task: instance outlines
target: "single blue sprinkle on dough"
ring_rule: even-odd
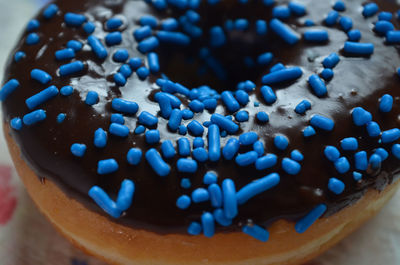
[[[69,12],[64,15],[64,20],[67,26],[74,27],[78,27],[82,26],[83,23],[87,21],[86,17],[83,15]]]
[[[94,143],[95,147],[100,148],[104,148],[106,146],[107,142],[107,133],[101,128],[97,128],[94,134]]]
[[[303,131],[303,136],[307,138],[312,136],[316,134],[316,133],[315,129],[311,126],[307,126]]]
[[[232,160],[238,151],[240,147],[239,141],[237,139],[233,138],[230,138],[223,148],[222,153],[225,159],[228,160]]]
[[[349,41],[356,42],[360,40],[362,36],[361,31],[357,29],[353,29],[347,32],[348,38]]]
[[[201,221],[203,229],[203,232],[204,236],[208,237],[212,237],[214,235],[215,231],[215,225],[214,218],[212,214],[208,212],[204,212],[201,217]]]
[[[26,44],[29,45],[34,45],[38,43],[39,43],[40,39],[39,35],[35,33],[32,33],[28,34],[28,35],[26,39]]]
[[[381,130],[379,124],[373,121],[371,121],[366,124],[366,128],[369,136],[372,137],[376,137],[380,136],[381,132]]]
[[[340,0],[339,0],[335,2],[332,8],[335,10],[339,12],[342,12],[346,10],[346,7],[344,2]]]
[[[238,207],[236,195],[236,190],[234,181],[228,178],[223,180],[222,184],[223,204],[223,209],[225,217],[229,219],[232,219],[236,217],[238,213]]]
[[[334,72],[330,69],[329,68],[325,68],[321,73],[321,77],[326,81],[330,81],[333,77],[334,76]]]
[[[263,76],[262,79],[262,83],[268,85],[272,85],[284,82],[294,81],[301,77],[303,73],[303,71],[298,67],[292,67],[290,68],[286,68],[272,72]]]
[[[375,154],[371,155],[371,156],[369,160],[369,164],[371,165],[372,169],[379,169],[381,165],[382,160],[380,156],[378,154]]]
[[[352,30],[353,24],[353,22],[351,18],[346,16],[341,16],[339,20],[339,24],[343,31],[348,32],[351,28]]]
[[[262,170],[270,168],[276,165],[277,163],[277,156],[274,154],[268,154],[266,155],[261,157],[256,160],[255,165],[256,169],[258,170]]]
[[[235,29],[238,30],[244,31],[248,29],[249,25],[249,21],[248,20],[243,18],[238,18],[240,19],[236,19],[234,22]]]
[[[249,152],[237,155],[235,159],[236,164],[237,164],[242,167],[251,165],[255,163],[258,157],[258,153],[254,151],[249,151]]]
[[[58,95],[59,91],[58,90],[55,86],[51,86],[30,97],[25,101],[26,104],[29,109],[33,109],[37,107],[42,104]]]
[[[66,114],[65,113],[62,113],[58,114],[56,119],[57,121],[57,123],[62,123],[65,119],[66,118]]]
[[[186,178],[182,178],[180,184],[181,188],[185,189],[189,189],[191,187],[191,183],[190,179]]]
[[[181,135],[186,135],[187,131],[187,127],[184,125],[180,125],[178,129],[178,133]]]
[[[334,164],[335,167],[337,171],[341,174],[343,174],[350,170],[350,166],[349,162],[346,157],[341,157],[335,161]]]
[[[309,42],[318,43],[326,42],[329,40],[329,36],[327,31],[322,29],[313,29],[305,31],[303,35],[304,39],[305,40]]]
[[[75,51],[71,48],[67,48],[65,49],[59,50],[55,52],[55,54],[56,60],[60,61],[65,60],[69,60],[74,58],[75,56]]]
[[[362,126],[372,121],[372,117],[371,113],[370,113],[361,107],[357,107],[353,109],[352,113],[353,123],[357,126]]]
[[[327,209],[327,206],[324,204],[320,204],[317,206],[295,224],[295,228],[296,232],[300,233],[304,233],[314,222],[324,214]]]
[[[192,101],[191,101],[188,106],[189,106],[189,107],[192,111],[196,113],[200,113],[203,112],[204,108],[204,103],[203,103],[200,101],[196,99]]]
[[[114,17],[107,20],[106,24],[106,28],[109,30],[115,30],[119,28],[119,27],[123,25],[123,21],[120,19],[116,17]]]
[[[264,99],[267,104],[272,104],[276,102],[277,98],[277,97],[275,93],[271,87],[265,85],[260,88],[260,90],[262,95]]]
[[[269,52],[265,52],[267,53],[260,54],[257,58],[257,63],[263,66],[267,66],[268,65],[272,62],[273,58],[273,54]]]
[[[125,49],[118,49],[113,55],[113,60],[116,62],[124,62],[128,60],[129,56],[129,52]]]
[[[243,226],[242,231],[244,233],[249,235],[258,240],[262,242],[267,242],[269,238],[269,232],[263,228],[257,225],[253,224],[251,226],[247,225]]]
[[[158,143],[160,140],[160,135],[159,130],[155,129],[150,130],[146,131],[145,136],[146,143],[153,145]]]
[[[84,70],[84,64],[80,61],[76,61],[74,62],[60,66],[59,71],[60,76],[67,76],[77,74],[82,71]]]
[[[189,208],[190,204],[191,204],[191,200],[189,196],[185,195],[181,195],[177,200],[176,202],[176,206],[180,209],[184,210],[188,208]]]
[[[326,146],[324,150],[324,154],[327,159],[332,162],[334,162],[338,160],[340,156],[340,152],[339,151],[336,147],[332,146]]]
[[[135,102],[122,99],[118,98],[116,98],[112,100],[112,102],[111,106],[113,110],[124,113],[133,115],[137,113],[139,107],[137,103]],[[156,123],[159,120],[154,120],[154,118],[149,115],[152,115],[147,112],[144,112],[142,119],[148,119],[152,118],[153,119],[152,121]],[[139,122],[143,122],[144,121],[139,118]],[[156,125],[154,124],[152,123],[152,125]]]
[[[341,148],[346,151],[354,151],[358,149],[358,142],[356,138],[352,137],[347,137],[349,138],[345,138],[339,143],[341,144]]]
[[[291,175],[296,175],[299,173],[301,169],[301,165],[296,161],[289,158],[283,158],[282,163],[282,169],[287,173]]]
[[[390,129],[382,132],[381,139],[383,144],[384,143],[388,143],[396,141],[400,138],[400,129],[396,128],[392,129]]]
[[[259,121],[261,123],[265,123],[269,121],[269,117],[267,113],[263,111],[259,112],[256,115],[257,121]]]
[[[158,24],[158,19],[151,15],[143,15],[139,20],[140,25],[145,26],[147,25],[153,28],[157,26]]]
[[[91,106],[92,105],[97,104],[99,101],[99,97],[97,92],[93,91],[89,91],[86,96],[85,102],[86,104]]]
[[[188,138],[182,137],[180,138],[179,138],[177,142],[178,144],[178,152],[180,156],[185,157],[189,156],[191,152],[190,142],[189,142]]]
[[[202,124],[195,120],[192,120],[187,126],[188,132],[195,136],[199,136],[203,135],[204,129],[202,125]]]
[[[306,19],[304,22],[304,26],[306,27],[310,27],[315,25],[315,22],[314,21],[310,19]]]
[[[44,110],[40,109],[33,111],[23,116],[23,123],[26,125],[32,125],[44,120],[46,117],[46,113]]]
[[[161,146],[161,150],[164,157],[164,158],[168,159],[173,158],[176,154],[175,148],[170,140],[164,140]]]
[[[363,171],[367,170],[368,166],[368,162],[367,153],[364,151],[359,151],[361,152],[357,152],[354,156],[355,164],[355,169]]]
[[[133,32],[133,35],[136,41],[140,41],[146,38],[151,36],[152,34],[152,30],[150,26],[144,26],[137,29]]]
[[[278,185],[280,181],[280,176],[276,173],[272,173],[268,175],[253,181],[241,188],[236,194],[237,202],[240,206],[244,204],[252,198]]]
[[[235,119],[239,122],[244,122],[249,120],[249,113],[246,111],[242,110],[238,112],[237,112],[235,116]]]
[[[178,21],[174,18],[168,18],[164,20],[163,20],[161,24],[161,28],[164,30],[169,31],[173,31],[177,29],[178,27]]]
[[[346,41],[344,47],[344,52],[351,55],[360,56],[369,56],[373,54],[374,50],[374,44],[370,43],[362,43]]]
[[[206,185],[211,185],[209,184],[217,183],[217,180],[218,178],[216,174],[212,172],[207,172],[203,177],[203,183]]]
[[[14,58],[15,62],[19,62],[20,61],[26,57],[26,53],[22,51],[17,51],[14,56]]]
[[[372,16],[376,14],[378,12],[379,8],[377,4],[375,3],[369,3],[365,5],[364,4],[363,12],[362,10],[362,15],[367,18]]]
[[[198,166],[196,161],[191,159],[183,158],[178,159],[178,160],[176,164],[178,172],[189,173],[195,173],[197,170]]]
[[[379,13],[378,18],[379,21],[389,21],[391,20],[393,16],[392,13],[383,11]]]
[[[72,94],[74,90],[72,86],[65,86],[60,89],[60,94],[64,96],[68,96]]]
[[[345,184],[340,180],[336,178],[330,178],[328,184],[328,189],[332,192],[337,195],[339,195],[343,192],[345,188]]]
[[[291,158],[296,161],[298,162],[303,161],[304,157],[302,153],[298,150],[293,150],[291,153]]]
[[[379,21],[375,23],[375,27],[374,28],[375,32],[376,32],[381,35],[385,35],[386,33],[395,29],[394,25],[391,22],[387,21],[382,20],[384,21]]]
[[[204,141],[202,137],[196,137],[195,139],[194,137],[193,144],[193,148],[204,147]]]
[[[122,41],[122,36],[120,32],[114,32],[107,34],[105,38],[105,41],[108,46],[112,46],[120,44]]]
[[[284,5],[279,5],[281,6],[275,6],[272,10],[272,15],[275,19],[276,18],[283,20],[290,18],[291,14],[289,7]]]
[[[326,86],[324,82],[318,75],[314,74],[309,77],[308,82],[311,87],[313,91],[318,97],[322,97],[326,95],[327,94],[327,90]]]
[[[49,83],[52,79],[52,77],[46,72],[42,70],[38,69],[33,69],[30,74],[32,79],[33,79],[44,85]]]
[[[13,128],[15,130],[21,130],[22,128],[22,119],[18,117],[11,119],[10,124],[11,128]]]
[[[48,20],[49,19],[53,18],[57,13],[59,10],[58,6],[55,4],[50,4],[43,12],[43,14],[44,18]]]
[[[102,60],[106,58],[108,55],[108,53],[106,49],[99,39],[91,35],[91,36],[88,37],[88,43],[97,58]],[[106,36],[106,41],[107,43],[107,38],[111,33],[110,34]]]
[[[384,113],[387,113],[391,111],[392,110],[393,102],[394,101],[392,96],[388,94],[386,94],[381,97],[379,105],[379,110]]]
[[[199,235],[202,231],[202,226],[197,222],[192,222],[189,226],[187,230],[188,234],[193,235]]]
[[[220,129],[225,130],[229,133],[232,134],[236,133],[239,129],[239,126],[231,120],[226,118],[220,114],[216,113],[214,113],[211,117],[211,122],[219,127]]]
[[[353,174],[353,179],[356,181],[360,181],[362,178],[362,174],[358,172],[354,171]]]
[[[392,154],[398,159],[400,159],[400,144],[394,144],[391,149]]]
[[[382,161],[386,160],[388,158],[389,154],[384,148],[378,148],[375,150],[375,154],[379,155],[380,156]]]
[[[204,188],[198,188],[193,191],[191,196],[194,203],[198,203],[208,201],[210,197],[209,194],[208,190]]]
[[[219,208],[222,207],[222,191],[219,185],[214,183],[210,185],[209,184],[208,191],[210,198],[211,206],[215,208]]]
[[[306,111],[310,109],[311,109],[311,105],[310,101],[306,100],[302,100],[295,108],[295,112],[302,115],[303,113],[304,115]]]
[[[298,2],[292,1],[290,3],[289,1],[288,8],[290,9],[291,13],[297,16],[302,16],[306,14],[306,8],[304,4]]]
[[[248,132],[241,134],[239,137],[239,141],[240,145],[251,145],[255,143],[258,139],[258,134],[255,132]]]
[[[198,147],[193,150],[192,155],[195,160],[201,163],[203,163],[207,161],[208,159],[208,154],[207,150],[202,147]]]
[[[188,109],[184,109],[181,111],[182,117],[185,121],[186,120],[192,119],[194,116],[194,112]]]
[[[400,30],[395,30],[391,31],[388,31],[386,34],[386,43],[391,44],[396,44],[400,43]]]
[[[157,39],[161,42],[163,43],[167,43],[176,45],[185,46],[189,45],[191,40],[189,36],[185,35],[184,33],[178,32],[162,31],[158,31],[156,35]]]
[[[130,66],[128,65],[130,64],[123,64],[118,71],[120,73],[126,78],[129,78],[131,76],[133,72]]]
[[[137,49],[143,54],[145,54],[152,51],[159,46],[159,42],[157,38],[155,36],[151,36],[151,37],[145,39],[139,42]]]
[[[109,131],[112,135],[124,138],[128,136],[129,134],[129,128],[127,126],[116,123],[111,123],[109,127]]]
[[[257,20],[255,24],[256,28],[256,31],[257,35],[263,36],[267,34],[268,33],[268,29],[267,22],[264,20]],[[257,62],[260,64],[269,64],[267,63],[262,63],[259,61]]]
[[[97,172],[98,174],[103,175],[113,173],[117,171],[119,167],[117,162],[115,159],[111,158],[112,159],[107,159],[98,161]]]
[[[280,37],[287,43],[291,45],[293,45],[299,42],[300,38],[298,34],[290,27],[282,22],[278,19],[277,18],[273,18],[270,22],[270,28]]]
[[[38,29],[40,25],[40,22],[38,20],[34,19],[33,19],[29,21],[27,25],[27,31],[30,32],[34,31]]]
[[[83,44],[78,41],[74,40],[71,40],[67,42],[67,48],[71,48],[72,49],[76,52],[80,51],[82,49],[83,45]]]
[[[247,105],[247,104],[249,101],[249,97],[248,93],[243,90],[239,90],[235,92],[235,96],[238,102],[243,106]]]
[[[139,68],[139,70],[138,68],[136,72],[138,76],[141,80],[145,80],[149,75],[150,73],[149,69],[143,66]]]
[[[85,153],[87,148],[85,144],[84,144],[75,143],[71,145],[70,150],[73,155],[77,157],[83,157]]]
[[[329,68],[331,69],[333,68],[339,63],[340,59],[340,58],[337,53],[332,53],[324,59],[322,63],[325,68]]]
[[[143,125],[140,125],[136,127],[134,133],[138,135],[144,133],[146,129]]]
[[[232,224],[232,220],[228,218],[225,217],[224,211],[220,208],[213,210],[213,215],[216,222],[222,226],[224,226],[226,227],[231,225]]]
[[[170,172],[170,166],[165,162],[157,151],[153,147],[146,152],[145,157],[147,161],[153,169],[159,176],[163,177],[167,176]]]
[[[277,149],[281,150],[285,150],[288,146],[289,142],[286,136],[282,135],[278,135],[274,137],[274,144]]]

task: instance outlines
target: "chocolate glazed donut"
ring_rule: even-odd
[[[163,235],[173,234],[212,235],[242,231],[262,241],[268,240],[268,227],[275,221],[284,219],[296,223],[295,230],[301,234],[319,218],[327,218],[354,204],[372,189],[382,191],[396,180],[400,167],[399,92],[397,88],[400,81],[395,69],[400,66],[398,21],[394,14],[400,7],[393,0],[337,2],[333,7],[325,1],[239,1],[202,1],[127,1],[71,0],[52,3],[30,21],[7,64],[3,87],[0,94],[6,126],[12,139],[19,148],[23,159],[43,182],[52,181],[69,197],[114,223]]]

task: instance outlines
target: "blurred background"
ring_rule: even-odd
[[[26,193],[13,168],[2,133],[0,121],[0,255],[0,265],[42,265],[46,264],[69,265],[105,265],[104,263],[87,256],[73,246],[58,234],[51,225],[38,211]],[[389,203],[379,215],[370,221],[366,225],[318,259],[305,265],[400,265],[400,193],[398,192],[394,199]],[[1,81],[5,63],[16,41],[29,20],[48,0],[0,0],[0,79]]]

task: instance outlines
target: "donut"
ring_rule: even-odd
[[[0,94],[2,103],[5,135],[16,169],[37,206],[56,228],[78,247],[112,264],[301,264],[323,252],[346,236],[379,211],[397,189],[400,166],[400,128],[399,54],[400,32],[396,1],[340,1],[295,0],[291,1],[255,0],[224,1],[216,0],[72,0],[49,3],[28,24],[8,61]]]

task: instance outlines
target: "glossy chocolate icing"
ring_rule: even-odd
[[[17,131],[11,129],[10,133],[20,148],[24,158],[40,178],[52,180],[71,197],[77,199],[90,209],[103,213],[87,194],[92,185],[98,185],[115,198],[122,180],[126,178],[134,180],[136,188],[133,204],[123,217],[112,221],[161,233],[184,232],[191,221],[198,221],[204,210],[212,210],[208,203],[194,204],[187,210],[179,210],[174,203],[181,194],[190,194],[193,189],[204,186],[202,179],[206,171],[216,171],[219,184],[225,177],[235,180],[237,190],[250,182],[271,172],[278,172],[282,179],[278,186],[254,198],[240,208],[232,226],[219,230],[236,231],[249,220],[260,225],[267,225],[280,218],[298,220],[319,203],[327,203],[326,217],[357,201],[370,188],[382,190],[395,179],[400,167],[399,161],[391,154],[378,171],[369,169],[360,182],[353,181],[353,152],[340,152],[348,157],[352,166],[348,173],[340,175],[322,153],[326,145],[339,146],[340,139],[347,137],[358,137],[359,150],[366,150],[370,156],[375,148],[384,147],[390,152],[391,145],[378,144],[379,138],[369,138],[364,127],[355,127],[350,114],[354,107],[360,106],[370,111],[383,130],[399,127],[400,101],[399,79],[395,71],[400,64],[399,49],[394,45],[386,45],[383,38],[375,34],[372,29],[377,17],[365,18],[361,15],[363,1],[346,1],[347,10],[341,14],[353,18],[354,27],[362,31],[362,41],[375,44],[375,52],[370,58],[341,56],[341,62],[334,68],[335,77],[327,83],[328,97],[318,98],[312,93],[307,81],[308,75],[322,71],[321,61],[332,52],[340,52],[348,36],[337,26],[330,28],[323,26],[324,15],[331,11],[330,1],[303,1],[307,7],[307,15],[299,18],[293,17],[288,21],[300,34],[309,28],[303,26],[305,18],[315,20],[317,27],[328,29],[330,40],[327,44],[309,44],[302,40],[297,45],[289,46],[270,31],[267,38],[257,38],[253,32],[228,33],[229,45],[215,52],[216,56],[228,69],[228,81],[221,82],[210,76],[196,77],[197,63],[185,63],[182,57],[194,55],[203,40],[194,41],[190,48],[184,49],[170,52],[160,51],[162,69],[169,77],[190,87],[207,84],[219,89],[234,89],[233,84],[250,78],[257,83],[257,90],[250,95],[250,103],[242,109],[249,111],[250,121],[241,123],[239,132],[256,131],[265,143],[266,153],[276,153],[280,158],[289,157],[292,150],[297,149],[304,154],[301,172],[293,176],[284,173],[279,164],[270,170],[256,171],[254,166],[240,167],[233,162],[222,159],[215,163],[199,163],[197,174],[183,174],[176,171],[177,156],[168,162],[172,169],[168,177],[162,178],[155,174],[143,157],[139,166],[131,166],[126,161],[126,154],[131,147],[141,148],[144,152],[151,147],[145,143],[144,134],[136,136],[133,132],[137,125],[137,115],[124,117],[131,132],[128,138],[123,139],[109,135],[107,146],[103,150],[93,146],[94,131],[98,128],[108,130],[111,112],[111,99],[119,97],[139,103],[139,113],[144,110],[156,115],[160,107],[153,99],[153,94],[160,89],[154,84],[157,76],[153,75],[141,82],[134,73],[124,87],[117,87],[111,78],[121,65],[112,61],[112,53],[120,47],[127,48],[131,56],[145,57],[136,50],[137,43],[132,36],[133,30],[139,27],[138,20],[142,14],[154,14],[160,18],[166,15],[156,12],[143,1],[105,0],[71,0],[57,2],[61,12],[47,22],[40,13],[37,18],[41,24],[37,32],[41,43],[31,46],[25,45],[26,31],[12,54],[22,49],[28,56],[17,64],[10,55],[4,81],[15,78],[22,84],[3,104],[4,121],[8,123],[13,117],[21,117],[29,111],[24,102],[29,97],[46,87],[31,79],[29,73],[34,68],[42,69],[53,77],[51,84],[59,87],[70,85],[75,89],[73,95],[66,97],[60,95],[42,105],[47,114],[47,119],[40,123]],[[254,56],[269,50],[276,56],[274,62],[303,67],[303,76],[295,82],[274,87],[279,100],[271,105],[266,105],[259,92],[261,76],[268,72],[268,68],[247,70],[241,61],[244,56]],[[125,17],[122,45],[108,47],[109,55],[105,61],[96,59],[86,41],[87,35],[82,29],[67,27],[62,19],[66,12],[83,13],[96,25],[95,35],[102,39],[106,33],[104,24],[111,16],[120,15]],[[220,25],[228,18],[246,17],[251,21],[270,18],[270,9],[259,4],[240,5],[233,1],[221,6],[200,8],[204,33],[210,26]],[[77,53],[76,59],[85,62],[85,73],[71,77],[59,77],[58,68],[63,62],[55,61],[54,52],[62,48],[72,39],[85,43],[83,50]],[[304,140],[302,133],[314,113],[332,118],[335,122],[334,131],[327,133],[318,131],[316,136]],[[97,161],[115,157],[121,167],[115,174],[97,175]],[[158,127],[162,140],[169,139],[175,143],[182,136],[167,129],[167,121],[159,116]],[[393,110],[386,114],[380,113],[377,100],[386,92],[395,98]],[[330,177],[340,178],[347,186],[342,195],[336,195],[328,190],[327,184]],[[273,137],[277,134],[287,135],[290,142],[287,151],[278,151],[273,145]],[[87,144],[85,157],[77,158],[70,153],[70,145],[77,142]],[[304,99],[310,100],[313,108],[304,115],[295,114],[294,107]],[[98,92],[101,102],[92,106],[85,105],[84,100],[89,89]],[[395,12],[399,7],[394,0],[377,1],[381,10]],[[257,111],[266,111],[270,118],[269,123],[261,125],[254,120]],[[193,187],[187,190],[180,187],[182,177],[189,177]],[[209,120],[210,113],[206,111],[194,116],[199,123]],[[58,124],[56,120],[58,113],[66,113],[65,122]],[[220,102],[215,112],[229,114]],[[221,147],[228,141],[229,136],[221,139]],[[183,104],[187,105],[189,101],[181,97]],[[203,136],[207,148],[206,129]],[[260,102],[260,107],[254,107],[254,102]],[[192,142],[194,137],[186,135]]]

